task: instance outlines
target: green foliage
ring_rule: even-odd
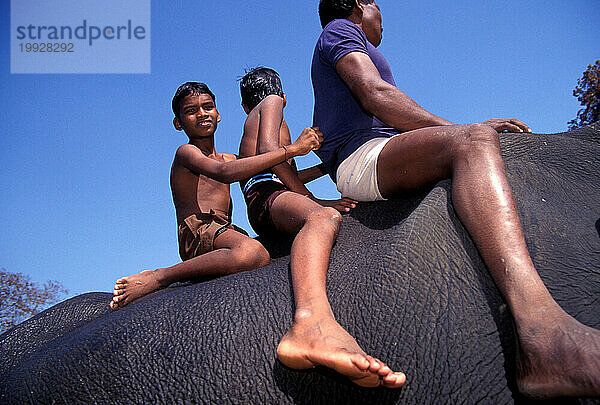
[[[50,280],[40,286],[30,281],[30,277],[19,273],[9,273],[3,267],[0,271],[0,333],[36,314],[46,307],[58,302],[63,294],[68,294],[67,290],[63,288],[62,283]]]
[[[600,60],[596,60],[595,64],[589,65],[582,78],[578,80],[577,87],[574,89],[573,94],[585,108],[579,110],[576,119],[569,121],[569,130],[574,129],[596,122],[600,120]]]

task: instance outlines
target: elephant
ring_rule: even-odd
[[[407,383],[401,389],[360,388],[329,369],[291,370],[276,360],[276,345],[290,326],[294,312],[289,267],[289,240],[261,240],[273,255],[270,265],[256,270],[213,279],[177,284],[149,295],[115,312],[108,310],[111,293],[86,293],[60,303],[0,335],[0,403],[157,403],[348,404],[529,403],[518,391],[515,382],[515,339],[511,316],[476,248],[452,207],[450,180],[442,181],[420,194],[397,200],[362,203],[344,217],[331,257],[326,288],[337,320],[353,335],[364,350],[407,374]],[[501,134],[502,152],[532,259],[553,297],[569,313],[587,326],[600,327],[600,127],[598,123],[569,132],[552,134]],[[600,403],[594,399],[573,398],[560,403]]]

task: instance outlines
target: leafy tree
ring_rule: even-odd
[[[577,87],[573,90],[573,94],[585,108],[580,109],[577,114],[577,118],[569,121],[569,130],[587,125],[596,122],[600,120],[600,60],[596,60],[594,65],[589,65],[582,78],[578,80]]]
[[[0,333],[36,314],[46,307],[58,302],[63,294],[68,294],[68,290],[64,289],[61,282],[50,280],[40,286],[30,281],[30,277],[19,273],[9,273],[3,267],[0,271]]]

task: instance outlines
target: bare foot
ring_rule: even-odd
[[[332,317],[323,317],[318,319],[306,318],[296,321],[280,342],[277,351],[279,360],[285,365],[294,369],[309,369],[320,365],[330,368],[348,377],[351,381],[360,386],[367,387],[385,386],[391,388],[401,387],[406,381],[405,374],[398,372],[394,372],[383,362],[366,354],[359,346],[353,337],[346,331]]]
[[[113,292],[113,298],[109,305],[112,310],[118,309],[145,295],[163,288],[156,275],[156,271],[147,270],[135,275],[123,278],[117,280]]]
[[[600,397],[600,331],[586,326],[580,323],[559,308],[557,315],[545,318],[550,328],[531,328],[526,332],[521,332],[519,336],[520,344],[520,349],[517,360],[517,383],[520,390],[524,395],[538,399],[567,396],[578,397]]]

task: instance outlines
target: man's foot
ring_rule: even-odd
[[[548,328],[531,328],[527,331],[523,331],[519,336],[520,346],[517,361],[517,383],[520,390],[524,395],[534,398],[541,399],[566,396],[579,397],[600,397],[600,331],[586,326],[580,323],[559,308],[556,316],[550,316],[546,318]]]
[[[123,278],[117,280],[113,292],[113,298],[109,305],[112,310],[115,310],[121,308],[135,300],[150,293],[163,288],[157,277],[156,272],[148,270],[135,275]]]
[[[279,360],[285,365],[294,369],[309,369],[318,366],[324,366],[332,369],[346,376],[357,385],[365,387],[373,387],[382,386],[392,388],[402,387],[406,380],[406,376],[400,372],[394,372],[383,362],[366,354],[359,346],[353,337],[346,331],[331,317],[322,317],[318,319],[308,318],[297,320],[282,339],[277,350]]]

